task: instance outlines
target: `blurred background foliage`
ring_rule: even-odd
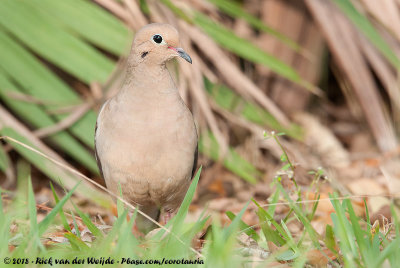
[[[97,111],[102,103],[117,91],[124,76],[125,61],[135,31],[150,22],[165,22],[173,25],[181,32],[182,45],[193,58],[193,66],[188,67],[176,62],[169,66],[185,102],[191,107],[199,126],[201,161],[206,167],[215,161],[248,183],[255,183],[272,173],[274,164],[279,163],[281,152],[275,143],[264,139],[263,130],[287,133],[282,143],[303,168],[323,166],[337,170],[349,165],[351,157],[367,148],[378,155],[398,153],[400,94],[398,77],[400,45],[400,24],[399,1],[351,0],[312,0],[296,1],[262,0],[235,1],[225,0],[71,0],[65,1],[43,0],[0,0],[0,133],[30,145],[65,165],[71,166],[99,180],[99,175],[93,153],[94,131]],[[72,187],[78,179],[75,175],[15,143],[11,142],[0,147],[0,168],[4,173],[3,187],[8,188],[15,180],[15,164],[21,156],[45,175],[68,188]],[[76,192],[87,195],[88,191],[94,193],[94,187],[84,183]],[[361,135],[372,142],[358,144]]]

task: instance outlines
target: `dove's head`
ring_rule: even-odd
[[[133,43],[132,52],[137,66],[142,63],[153,64],[163,64],[175,57],[180,57],[192,64],[192,61],[190,57],[183,49],[179,47],[179,35],[176,29],[172,26],[168,24],[155,23],[144,26],[136,34]]]

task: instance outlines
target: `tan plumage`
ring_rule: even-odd
[[[182,49],[178,48],[179,42],[178,32],[171,26],[167,24],[149,24],[136,33],[128,61],[127,77],[119,93],[104,104],[98,116],[95,139],[96,156],[107,187],[118,195],[118,183],[120,183],[124,198],[155,219],[158,217],[160,208],[168,213],[175,212],[180,205],[191,181],[192,173],[196,167],[197,153],[197,136],[195,124],[191,113],[181,98],[175,85],[165,65],[167,61],[179,55],[191,63],[190,57]],[[151,223],[141,218],[137,222],[139,229],[148,230],[152,228]],[[162,41],[157,43],[161,39],[155,35],[162,36]]]

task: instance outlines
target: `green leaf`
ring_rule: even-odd
[[[171,0],[160,0],[160,2],[161,2],[166,6],[176,15],[183,20],[190,24],[192,24],[193,23],[191,18],[188,17],[185,12],[184,12],[170,1]]]
[[[43,157],[19,144],[9,141],[9,144],[13,146],[17,152],[30,162],[51,179],[58,183],[60,179],[67,189],[71,189],[78,181],[81,181],[81,178],[79,178],[74,174],[65,171],[51,161],[44,158]],[[86,195],[91,196],[91,200],[100,204],[106,207],[110,206],[109,205],[109,201],[104,199],[105,195],[97,190],[86,183],[82,183],[78,191],[82,194]],[[12,138],[34,148],[36,148],[28,138],[20,134],[12,128],[7,127],[3,127],[0,131],[2,135],[11,137]]]
[[[237,115],[239,115],[249,121],[263,126],[267,126],[271,129],[287,132],[289,136],[296,139],[301,139],[302,135],[300,125],[292,124],[288,127],[282,126],[269,112],[262,108],[258,104],[244,99],[239,95],[229,88],[224,85],[220,84],[214,84],[206,78],[204,80],[204,85],[207,92],[219,106]]]
[[[282,246],[286,244],[286,241],[279,235],[279,231],[275,230],[273,230],[271,226],[267,223],[270,222],[267,218],[266,220],[265,214],[263,213],[261,208],[259,208],[257,214],[259,218],[260,224],[261,229],[264,235],[266,240],[269,241],[273,242],[277,247]]]
[[[94,81],[105,82],[114,67],[113,62],[104,55],[72,34],[57,26],[57,22],[52,14],[41,12],[33,2],[29,1],[25,1],[3,0],[0,12],[0,24],[14,35],[37,54],[48,60],[57,66],[78,78],[87,83]]]
[[[9,95],[14,94],[24,94],[23,90],[12,82],[10,79],[0,68],[0,99],[19,116],[37,128],[41,128],[50,126],[56,124],[57,121],[50,117],[39,105],[14,99]],[[98,174],[98,168],[95,160],[92,154],[87,151],[79,142],[66,131],[62,131],[49,136],[49,140],[57,145],[69,155],[87,167],[91,171]]]
[[[237,36],[230,30],[223,26],[212,21],[204,15],[196,11],[194,19],[195,24],[202,28],[205,32],[224,48],[234,53],[243,58],[258,64],[263,64],[273,71],[291,81],[310,90],[314,90],[314,86],[303,80],[299,74],[291,67],[275,57],[265,52],[247,40],[244,39]]]
[[[9,168],[9,159],[7,154],[4,150],[3,146],[0,146],[0,170],[4,172]]]
[[[336,243],[332,226],[328,224],[325,229],[326,229],[325,234],[325,239],[324,241],[328,249],[332,250],[331,251],[336,253],[337,252],[336,247]]]
[[[285,231],[278,222],[276,222],[270,214],[265,210],[253,199],[252,200],[256,205],[258,207],[258,211],[257,214],[260,220],[263,233],[267,240],[273,241],[274,244],[280,246],[284,245],[290,239]],[[270,225],[271,224],[275,226],[276,230],[273,230]]]
[[[290,169],[291,168],[291,164],[289,163],[286,164],[280,169],[286,171]]]
[[[241,157],[233,148],[229,148],[228,153],[223,162],[224,166],[229,170],[236,174],[248,182],[254,184],[261,175],[261,172],[256,169],[253,165]],[[214,136],[211,132],[207,132],[200,136],[198,147],[199,147],[199,151],[214,160],[218,160],[218,143]]]
[[[150,15],[150,10],[149,8],[146,0],[139,0],[140,8],[142,12],[146,15]]]
[[[273,36],[292,49],[297,52],[301,51],[300,45],[285,35],[263,23],[262,21],[249,13],[243,8],[234,1],[220,0],[208,0],[211,2],[224,12],[231,16],[235,18],[240,18],[244,20],[252,26],[258,30],[265,32]]]
[[[359,12],[353,5],[350,0],[334,0],[333,2],[342,10],[355,25],[369,40],[385,57],[396,69],[400,70],[400,61],[399,59],[391,48],[387,43],[381,36],[373,25],[366,16]]]
[[[51,103],[43,106],[47,110],[58,108],[62,106],[78,104],[82,102],[77,93],[34,57],[33,55],[2,31],[0,26],[0,68],[14,81],[18,81],[19,86],[28,94],[39,99],[45,103]],[[96,114],[92,111],[90,111],[68,129],[86,144],[92,147],[94,146],[94,128],[96,120]],[[65,118],[65,115],[55,115],[54,117],[60,120]]]
[[[260,237],[259,236],[253,228],[241,220],[240,221],[240,226],[239,224],[240,232],[244,232],[250,237],[256,241],[259,241]],[[234,220],[236,217],[236,215],[232,212],[231,211],[227,211],[226,214],[230,220]]]
[[[54,22],[57,26],[57,27],[69,29],[76,33],[82,38],[103,49],[116,55],[120,55],[128,52],[129,47],[132,40],[132,32],[119,20],[110,13],[94,3],[89,1],[77,0],[60,1],[46,0],[30,0],[37,11],[49,14],[54,18]]]
[[[293,250],[290,249],[285,251],[284,252],[279,254],[276,258],[279,260],[284,261],[290,261],[298,257],[299,255],[299,253]]]

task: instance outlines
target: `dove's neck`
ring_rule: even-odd
[[[128,74],[123,86],[117,95],[113,98],[109,104],[111,110],[115,110],[130,116],[131,119],[136,122],[145,122],[161,125],[172,120],[177,120],[187,109],[180,95],[170,74],[165,65],[148,68],[135,68],[132,73]]]
[[[178,91],[174,82],[165,64],[161,65],[154,65],[150,67],[144,64],[135,67],[137,68],[130,69],[133,71],[127,74],[127,78],[119,94],[123,94],[125,98],[144,98],[148,97],[153,98],[159,96],[173,94],[178,94]]]

